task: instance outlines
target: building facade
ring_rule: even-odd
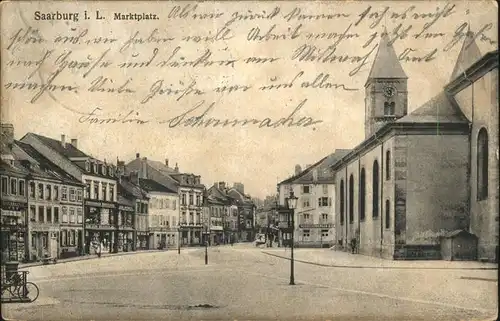
[[[460,107],[460,97],[464,105],[469,105],[474,98],[465,93],[461,96],[446,86],[443,91],[409,114],[407,104],[407,78],[387,37],[383,37],[366,84],[366,103],[365,140],[331,167],[335,172],[336,196],[336,209],[340,214],[336,222],[338,243],[346,249],[355,244],[360,253],[394,259],[440,259],[439,241],[442,236],[452,231],[475,228],[479,238],[484,240],[483,252],[493,256],[498,240],[494,240],[494,228],[487,226],[485,235],[477,221],[471,225],[475,217],[482,217],[491,222],[494,216],[489,204],[484,212],[473,207],[483,200],[473,200],[474,186],[484,186],[476,181],[498,182],[498,171],[492,175],[484,169],[475,171],[480,177],[471,174],[476,168],[472,165],[471,154],[479,155],[476,159],[486,159],[498,167],[498,160],[485,155],[495,147],[479,137],[482,129],[498,124],[498,107],[496,86],[491,85],[495,80],[488,82],[487,94],[481,95],[487,102],[481,106],[484,120],[468,119]],[[491,62],[487,68],[483,66],[476,74],[484,76],[497,67]],[[456,88],[466,88],[467,79],[455,82]],[[492,204],[498,205],[498,192],[493,192]],[[485,146],[483,154],[478,153],[475,146]],[[476,46],[468,44],[461,50],[470,50]],[[476,161],[480,167],[487,162]],[[493,72],[489,79],[496,79]],[[461,53],[460,57],[471,55]],[[478,145],[470,142],[476,139]]]
[[[91,242],[102,242],[104,246],[104,251],[118,252],[118,215],[116,166],[94,158],[79,150],[77,144],[77,139],[72,139],[70,143],[66,142],[66,136],[61,134],[61,141],[32,133],[28,133],[20,141],[29,144],[37,151],[67,173],[85,185],[83,199],[84,197],[84,232],[79,241],[84,244],[84,250],[86,254],[91,253]]]
[[[83,230],[83,184],[63,171],[29,145],[21,142],[15,142],[14,147],[14,153],[16,157],[30,173],[28,183],[28,237],[26,241],[28,249],[28,261],[36,261],[44,257],[59,258],[65,258],[83,255],[83,244],[82,240]]]
[[[336,243],[335,230],[335,218],[337,213],[335,209],[335,186],[334,175],[329,167],[348,153],[348,150],[336,150],[335,152],[322,159],[316,163],[302,170],[298,164],[295,168],[295,175],[279,183],[278,187],[280,204],[286,207],[286,198],[289,196],[291,188],[298,199],[297,206],[294,212],[294,221],[295,225],[294,234],[294,240],[297,246],[302,247],[329,247]]]
[[[168,247],[172,247],[177,246],[179,237],[178,232],[179,213],[178,198],[178,194],[174,191],[151,179],[139,179],[139,186],[146,192],[149,199],[148,214],[148,220],[149,224],[148,228],[149,234],[149,249],[164,249]]]
[[[232,204],[237,207],[238,219],[238,231],[236,237],[237,241],[244,242],[252,242],[255,238],[255,221],[254,217],[255,213],[255,206],[250,196],[244,193],[244,186],[240,183],[236,183],[236,185],[228,189],[227,194],[232,200]],[[234,213],[234,209],[230,211]]]

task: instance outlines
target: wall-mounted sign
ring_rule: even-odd
[[[104,208],[115,209],[116,207],[117,206],[113,203],[102,202],[90,201],[85,201],[85,205],[90,206],[100,207]]]
[[[335,225],[330,223],[328,224],[301,224],[300,223],[299,228],[318,228],[327,229],[335,227],[333,226]]]

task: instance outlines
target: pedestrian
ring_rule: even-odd
[[[102,249],[104,245],[103,246],[102,242],[98,244],[97,249],[97,254],[100,259],[101,255]]]

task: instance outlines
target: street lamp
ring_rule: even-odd
[[[178,231],[178,253],[180,256],[180,250],[181,234],[181,230],[179,226]]]
[[[205,225],[205,265],[209,264],[208,263],[208,235],[209,235],[208,231],[208,227],[209,226]]]
[[[291,219],[291,258],[290,263],[291,261],[290,272],[290,285],[295,285],[294,278],[294,224],[294,211],[297,205],[297,201],[298,199],[294,194],[293,190],[291,188],[290,190],[290,194],[288,198],[286,198],[286,200],[288,207],[290,211]]]

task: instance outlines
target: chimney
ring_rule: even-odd
[[[179,173],[179,170],[177,162],[174,169],[174,171],[177,173]]]
[[[219,188],[221,191],[225,191],[226,186],[225,183],[226,182],[219,182]]]
[[[117,172],[118,176],[121,176],[125,174],[125,162],[123,161],[117,161]]]
[[[169,165],[169,161],[167,157],[165,160],[165,166],[168,167]]]
[[[139,159],[140,157],[140,153],[136,153],[136,159]]]
[[[140,173],[140,178],[144,178],[144,179],[148,177],[147,172],[147,159],[145,156],[143,159],[142,157]]]
[[[76,148],[79,148],[77,146],[78,140],[76,139],[71,139],[71,145]]]
[[[302,171],[301,167],[298,163],[295,167],[295,175],[297,175],[301,173]]]
[[[61,144],[65,149],[66,147],[66,137],[63,133],[61,136]]]

